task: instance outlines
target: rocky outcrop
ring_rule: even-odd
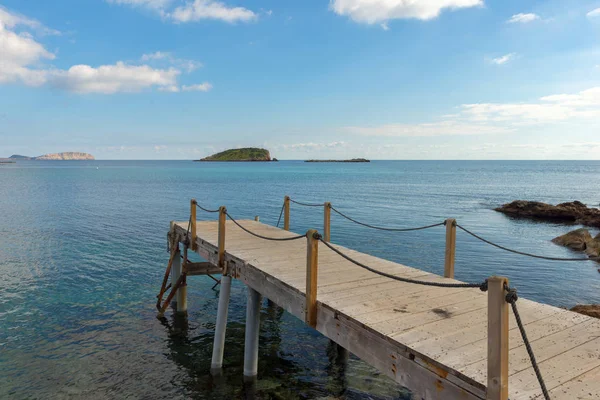
[[[35,160],[94,160],[95,158],[91,154],[80,152],[61,152],[63,153],[58,153],[46,154],[35,158]]]
[[[578,201],[563,203],[556,205],[556,206],[540,202],[517,200],[497,208],[495,210],[510,216],[520,218],[526,218],[556,222],[557,221],[596,227],[600,227],[600,209],[588,207],[586,205]]]
[[[570,309],[570,311],[576,312],[585,315],[596,318],[600,318],[600,304],[590,304],[588,305],[577,305]]]
[[[589,257],[596,258],[600,257],[600,234],[593,237],[587,229],[581,228],[555,238],[551,241],[559,245],[564,246],[576,251],[584,251]]]
[[[250,161],[271,161],[271,157],[269,151],[265,149],[259,148],[239,148],[237,149],[231,149],[218,153],[212,155],[195,161],[222,161],[226,162],[239,161],[245,162]]]

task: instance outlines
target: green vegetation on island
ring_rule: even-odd
[[[274,157],[272,160],[268,150],[260,148],[240,148],[236,149],[229,149],[195,161],[219,161],[223,162],[240,161],[260,161],[264,162],[269,161],[278,161]]]

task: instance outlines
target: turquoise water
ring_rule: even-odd
[[[335,207],[360,220],[380,225],[405,227],[432,224],[450,217],[457,218],[460,224],[497,243],[523,251],[558,257],[579,256],[553,244],[549,240],[576,227],[509,219],[491,208],[514,199],[530,199],[555,203],[577,199],[591,205],[600,204],[600,162],[402,161],[378,161],[367,164],[314,164],[299,162],[259,163],[196,163],[180,161],[37,162],[0,165],[0,398],[241,398],[314,398],[332,396],[354,399],[367,398],[366,392],[377,398],[408,398],[404,390],[357,359],[351,358],[345,374],[332,359],[327,340],[281,310],[264,308],[262,316],[259,381],[253,393],[241,383],[246,290],[238,282],[233,287],[225,357],[225,375],[216,381],[209,374],[212,339],[218,293],[209,277],[190,277],[188,320],[169,318],[165,324],[155,318],[155,299],[168,258],[165,239],[170,220],[188,220],[190,197],[211,208],[224,204],[237,219],[259,215],[262,222],[276,224],[284,194],[306,202],[331,201]],[[576,263],[544,261],[515,255],[488,246],[459,231],[457,237],[456,277],[474,282],[493,274],[508,275],[522,296],[559,306],[600,302],[600,275],[592,262]],[[332,242],[436,273],[443,272],[444,227],[408,233],[373,232],[332,215]],[[322,227],[322,211],[292,205],[292,230],[299,232]],[[213,217],[199,213],[199,219]]]

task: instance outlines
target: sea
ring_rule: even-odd
[[[580,226],[512,219],[493,209],[516,198],[556,203],[577,200],[596,207],[600,202],[600,161],[374,161],[370,163],[305,163],[297,160],[266,163],[196,163],[189,161],[20,161],[0,166],[0,399],[240,399],[411,399],[411,393],[352,355],[346,365],[335,360],[335,349],[327,339],[278,307],[263,307],[261,317],[258,382],[252,386],[244,384],[242,376],[246,288],[239,282],[234,282],[228,323],[223,376],[213,378],[209,371],[219,289],[208,276],[189,277],[187,319],[168,312],[165,320],[156,319],[155,301],[168,260],[167,235],[170,220],[188,221],[191,197],[207,209],[225,205],[233,218],[248,219],[258,216],[263,223],[277,224],[285,194],[301,202],[318,203],[330,201],[337,209],[359,221],[386,227],[414,227],[438,223],[449,218],[488,240],[519,251],[554,257],[578,257],[582,255],[551,243],[551,239]],[[456,278],[465,281],[480,281],[492,275],[506,275],[522,297],[561,307],[600,302],[600,265],[593,262],[549,261],[508,253],[457,231]],[[445,227],[409,232],[388,232],[366,228],[332,214],[332,242],[437,274],[443,274]],[[322,209],[291,204],[291,230],[300,233],[312,228],[323,230]],[[199,212],[198,219],[212,219],[214,215]]]

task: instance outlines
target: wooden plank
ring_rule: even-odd
[[[598,393],[600,393],[600,367],[597,367],[571,380],[553,388],[549,391],[550,399],[556,399],[589,400],[598,399]],[[543,399],[542,395],[540,394],[534,398],[537,399]]]
[[[331,203],[329,202],[325,202],[324,205],[324,231],[323,238],[326,242],[330,242],[331,238]]]

